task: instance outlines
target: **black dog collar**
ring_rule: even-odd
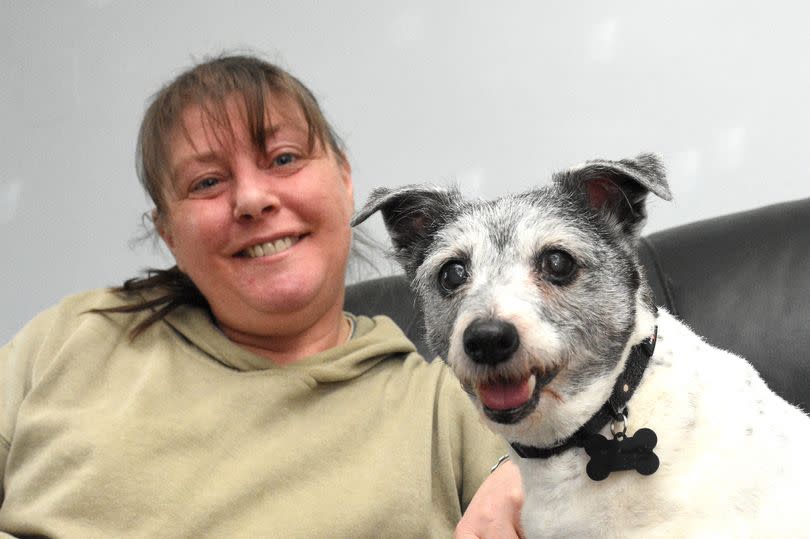
[[[517,454],[524,458],[548,458],[574,447],[584,447],[586,442],[595,436],[611,421],[622,421],[627,415],[627,404],[638,386],[655,348],[657,337],[657,325],[652,336],[632,347],[624,369],[615,382],[611,395],[599,410],[581,427],[572,436],[555,446],[544,448],[511,443],[512,447]]]

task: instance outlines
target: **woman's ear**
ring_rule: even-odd
[[[151,213],[151,218],[153,225],[161,238],[173,254],[174,241],[170,231],[164,219],[157,209],[153,209]]]
[[[345,156],[339,160],[339,164],[344,184],[348,191],[350,195],[353,195],[352,166],[348,160]]]
[[[159,235],[169,250],[173,258],[177,261],[174,251],[174,240],[170,228],[166,222],[166,219],[159,213],[157,209],[153,209],[151,215],[153,223]],[[177,266],[180,271],[184,271],[178,262],[176,262]]]
[[[342,181],[351,205],[349,207],[350,215],[354,213],[354,198],[353,189],[352,170],[351,165],[346,157],[344,156],[338,159],[338,164],[340,171]]]

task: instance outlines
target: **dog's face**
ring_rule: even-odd
[[[575,432],[605,401],[630,346],[642,338],[652,323],[652,307],[636,256],[637,237],[645,216],[644,199],[650,190],[667,199],[670,195],[657,158],[645,154],[633,160],[592,162],[555,176],[552,186],[491,201],[465,201],[457,191],[420,186],[376,191],[354,220],[358,223],[377,210],[381,210],[396,250],[424,310],[428,341],[435,352],[445,359],[493,428],[511,441],[533,445],[549,445]]]

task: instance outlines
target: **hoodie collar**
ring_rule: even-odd
[[[190,306],[181,306],[165,317],[165,322],[190,343],[218,362],[232,369],[243,372],[262,371],[269,373],[305,371],[317,381],[325,383],[341,381],[357,377],[391,355],[415,353],[415,347],[395,324],[388,317],[382,316],[371,318],[344,313],[354,325],[352,337],[346,342],[338,346],[304,358],[292,364],[278,365],[266,358],[243,348],[226,337],[216,325],[207,310]]]

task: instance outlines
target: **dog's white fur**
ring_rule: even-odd
[[[654,475],[643,477],[634,471],[614,472],[605,481],[594,482],[583,472],[589,457],[580,448],[546,460],[525,459],[511,455],[520,469],[526,496],[522,517],[524,531],[529,538],[552,537],[725,538],[806,537],[810,534],[804,496],[810,482],[806,459],[810,438],[807,415],[772,393],[749,363],[728,352],[710,346],[669,313],[661,310],[658,317],[658,342],[652,359],[630,404],[632,410],[627,423],[629,436],[642,427],[652,428],[659,436],[655,451],[662,465]],[[640,334],[651,334],[652,328],[648,320]],[[610,438],[608,427],[602,434]]]

